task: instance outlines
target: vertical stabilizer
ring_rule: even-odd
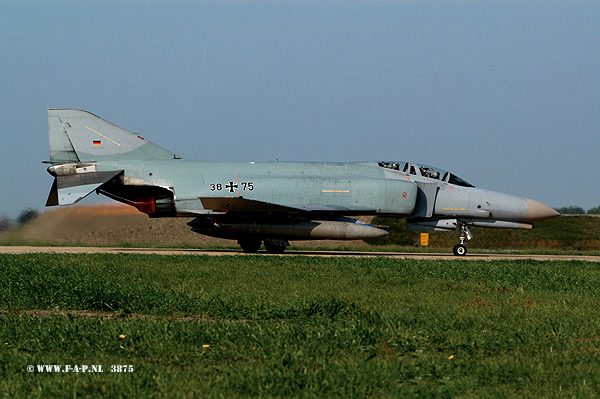
[[[50,146],[50,159],[52,163],[97,161],[104,160],[126,160],[175,159],[181,158],[172,152],[146,140],[137,134],[130,132],[86,111],[70,109],[48,109],[49,140]]]

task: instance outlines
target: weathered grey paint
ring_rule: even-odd
[[[190,216],[198,217],[189,224],[194,231],[215,236],[244,240],[250,249],[258,238],[280,249],[288,239],[354,239],[379,236],[386,233],[382,229],[339,217],[346,215],[385,215],[407,218],[409,228],[439,230],[461,229],[461,254],[465,253],[463,242],[473,238],[467,226],[514,228],[532,228],[531,222],[557,216],[557,212],[536,201],[511,195],[476,188],[449,172],[429,166],[400,162],[321,163],[291,162],[206,162],[185,160],[173,153],[86,111],[49,109],[48,116],[51,167],[47,170],[56,178],[47,205],[75,203],[95,190],[112,198],[134,206],[153,217]]]
[[[316,207],[329,207],[353,214],[380,214],[400,216],[410,215],[415,207],[417,188],[414,182],[385,179],[381,169],[362,163],[353,164],[284,162],[205,162],[181,160],[173,160],[165,161],[156,160],[152,161],[99,161],[96,168],[100,171],[125,170],[125,176],[145,181],[149,185],[159,186],[171,189],[174,193],[177,212],[182,215],[204,210],[200,197],[241,197],[248,199],[289,206]],[[225,188],[230,183],[237,188]]]

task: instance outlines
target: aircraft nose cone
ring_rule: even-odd
[[[559,216],[560,213],[548,206],[540,202],[530,199],[526,199],[527,211],[525,221],[529,222],[538,221],[544,220]]]

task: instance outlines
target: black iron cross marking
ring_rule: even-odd
[[[238,185],[237,184],[233,182],[229,182],[225,187],[231,193],[235,192],[236,189],[238,189]]]

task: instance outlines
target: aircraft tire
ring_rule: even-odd
[[[261,246],[262,245],[262,241],[258,239],[244,239],[242,240],[238,240],[238,243],[241,247],[243,252],[248,253],[256,253]]]
[[[453,252],[455,256],[465,256],[467,252],[467,249],[465,245],[461,244],[457,244],[453,249]]]
[[[274,245],[265,243],[265,248],[268,253],[277,254],[283,254],[286,248],[286,246],[278,245]]]

